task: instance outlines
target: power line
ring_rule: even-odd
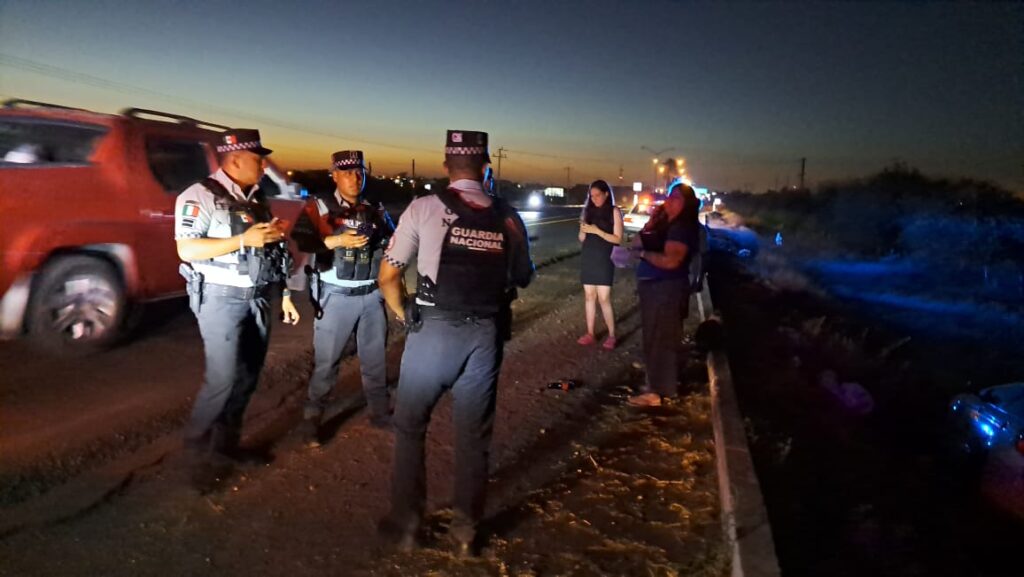
[[[291,131],[358,143],[403,150],[441,153],[442,149],[432,149],[395,144],[323,131],[281,122],[271,118],[244,113],[210,104],[159,92],[153,90],[61,68],[0,52],[0,65],[7,66],[78,84],[87,85],[125,93],[135,93],[154,97],[204,111],[208,111],[238,119],[250,120],[261,124]]]

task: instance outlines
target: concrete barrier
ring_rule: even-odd
[[[731,572],[732,577],[772,577],[781,575],[768,516],[752,460],[725,350],[710,351],[707,356],[707,364],[712,402],[712,416],[723,526],[732,555]],[[695,296],[699,317],[702,322],[710,318],[714,309],[706,282],[703,291]]]

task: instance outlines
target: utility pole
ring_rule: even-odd
[[[495,181],[495,195],[500,197],[501,166],[501,160],[508,157],[504,152],[504,147],[500,147],[494,157],[498,159],[497,175]]]
[[[805,173],[806,159],[805,157],[801,159],[800,182],[800,189],[804,191],[805,183]]]
[[[571,166],[566,166],[565,169],[567,172],[567,178],[566,191],[568,192],[569,189],[571,189]]]
[[[415,159],[412,159],[412,164],[411,169],[412,179],[415,180],[416,178],[416,163]]]
[[[651,153],[654,155],[653,162],[653,168],[652,193],[656,192],[658,181],[658,166],[661,155],[676,150],[672,147],[659,150],[656,151],[646,146],[640,146],[641,149]]]
[[[618,179],[620,182],[620,184],[623,179],[623,169],[622,165],[620,165],[618,177]]]

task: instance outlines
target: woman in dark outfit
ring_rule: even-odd
[[[642,324],[644,358],[646,370],[646,385],[640,394],[629,398],[629,404],[636,406],[660,406],[664,397],[675,396],[678,386],[678,347],[681,339],[682,323],[688,308],[690,293],[688,274],[690,255],[697,250],[699,202],[692,188],[677,181],[671,187],[666,200],[653,215],[636,240],[640,261],[636,272]]]
[[[578,344],[587,346],[595,343],[595,320],[596,306],[599,302],[609,335],[602,345],[605,350],[615,349],[616,343],[614,317],[610,294],[610,290],[614,279],[614,265],[610,258],[613,247],[621,243],[623,229],[621,212],[615,207],[612,190],[604,180],[597,180],[592,183],[586,204],[581,217],[579,239],[582,244],[581,257],[581,281],[584,286],[587,333],[578,339]]]

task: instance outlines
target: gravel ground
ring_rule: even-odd
[[[546,266],[515,308],[517,333],[508,347],[500,387],[492,463],[491,498],[484,530],[488,541],[479,558],[461,561],[448,555],[445,536],[452,467],[450,404],[445,399],[437,409],[428,435],[429,546],[412,554],[398,554],[380,545],[375,534],[376,521],[387,511],[392,435],[368,427],[354,391],[355,362],[345,367],[339,389],[333,438],[321,449],[303,450],[290,430],[297,423],[301,394],[279,395],[247,424],[247,442],[270,446],[277,458],[271,466],[238,471],[220,492],[201,497],[188,487],[176,453],[134,472],[120,489],[63,522],[16,531],[0,542],[0,575],[425,575],[560,575],[635,574],[639,575],[724,574],[727,561],[721,538],[704,363],[695,360],[685,369],[688,385],[678,400],[660,409],[638,410],[625,407],[623,397],[643,376],[637,368],[640,336],[632,279],[623,273],[614,291],[621,347],[613,352],[581,348],[573,342],[583,329],[577,257]],[[266,387],[281,390],[306,378],[307,370],[294,364],[289,371],[272,371]],[[548,390],[546,382],[563,378],[577,379],[582,386],[569,391]],[[388,356],[396,368],[401,346],[393,346]]]

